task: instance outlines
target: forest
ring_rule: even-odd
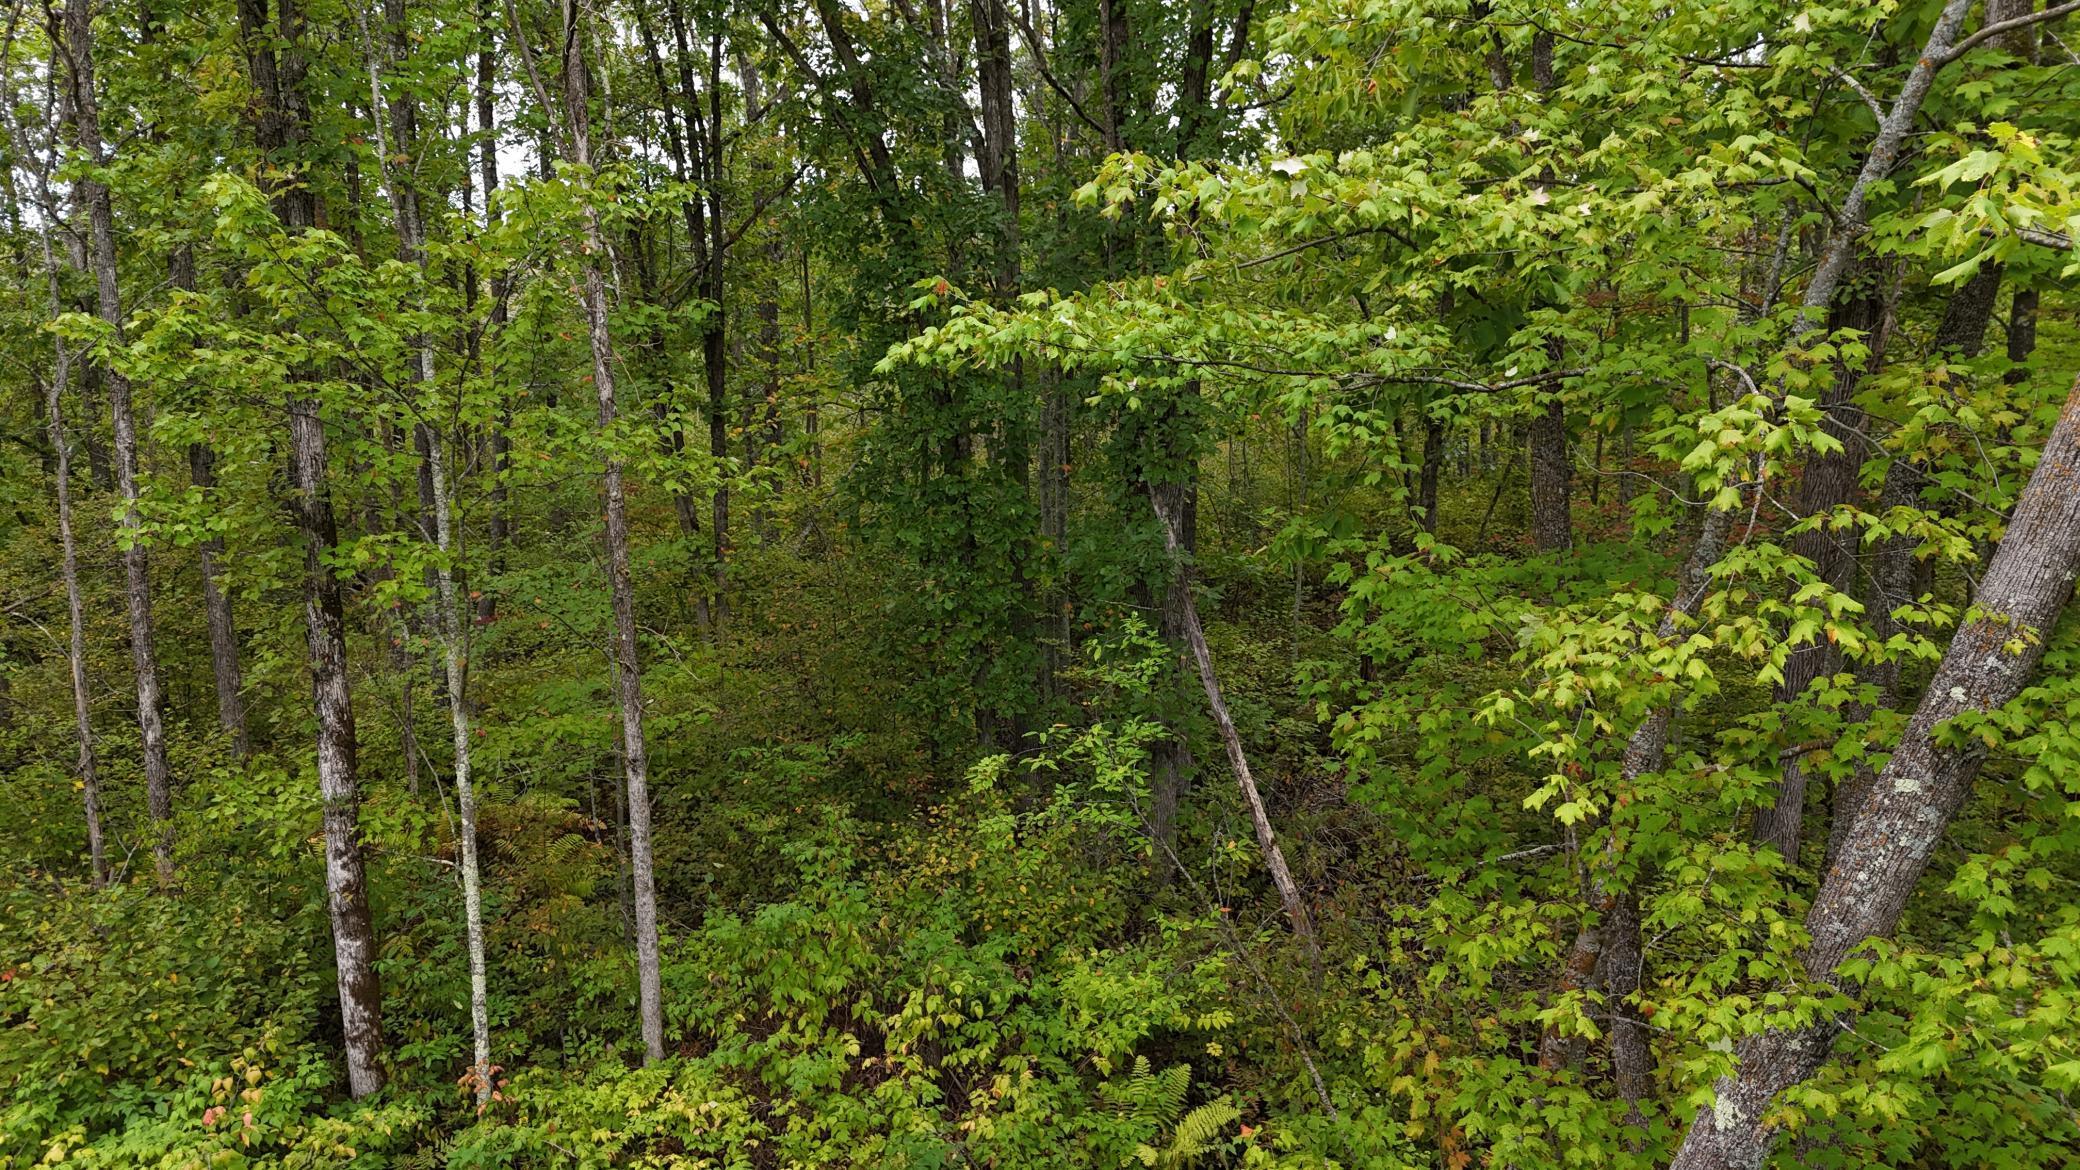
[[[2080,615],[2067,613],[2080,567],[2080,0],[192,0],[0,0],[0,1054],[0,1168],[1375,1170],[2058,1168],[2080,1163]]]

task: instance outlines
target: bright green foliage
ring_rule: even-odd
[[[1940,730],[1990,756],[1895,932],[1850,960],[1853,997],[1804,968],[1805,925],[1850,794],[1885,764],[1997,547],[2080,362],[2073,290],[2080,16],[1980,42],[1940,71],[1902,156],[1847,226],[1840,209],[1943,4],[1931,0],[1548,4],[1437,0],[1008,0],[1008,137],[983,103],[990,3],[577,4],[595,165],[567,162],[562,12],[543,2],[348,4],[167,4],[107,0],[94,25],[107,165],[89,174],[50,82],[66,70],[34,5],[5,22],[0,411],[0,1167],[254,1167],[1639,1168],[1665,1166],[1746,1036],[1835,1020],[1832,1060],[1773,1104],[1777,1166],[2061,1167],[2080,1152],[2080,632],[2067,620],[2020,699]],[[336,540],[318,560],[341,583],[389,1087],[351,1102],[341,1057],[288,420],[293,401],[322,419]],[[609,458],[626,472],[663,947],[667,1058],[641,1064],[626,803],[598,485]],[[144,422],[140,507],[174,760],[178,891],[154,892],[111,461],[109,373],[128,375]],[[475,1108],[454,770],[433,582],[460,578],[496,1092]],[[88,706],[112,876],[90,889],[45,398],[63,344]],[[1292,935],[1182,636],[1187,596],[1320,950]],[[201,554],[231,602],[252,755],[218,726]],[[271,158],[256,148],[259,43],[302,65],[308,122]],[[75,189],[110,184],[125,338],[98,318]],[[1607,940],[1620,905],[1638,909],[1638,990],[1562,973],[1579,939]],[[619,418],[601,427],[581,287],[594,266],[607,288]],[[1791,768],[1805,780],[1799,848],[1781,853],[1753,828]],[[435,544],[423,443],[441,444],[459,528],[449,554]],[[403,254],[390,181],[422,194],[425,264]],[[1557,434],[1570,548],[1538,542]],[[1801,305],[1830,240],[1857,234],[1839,292]],[[1678,586],[1708,513],[1727,529],[1690,596]],[[282,184],[307,184],[321,212],[307,232],[280,220]],[[1186,550],[1169,553],[1150,497],[1189,511]],[[1643,1036],[1647,1083],[1629,1100],[1615,1050]],[[1635,732],[1666,715],[1666,751],[1627,766]],[[371,111],[370,87],[415,109],[416,136]],[[1013,199],[984,170],[992,150],[1016,153]]]

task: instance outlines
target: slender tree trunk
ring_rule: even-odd
[[[620,460],[610,454],[603,463],[603,481],[607,556],[614,629],[614,670],[619,704],[628,805],[629,847],[635,916],[641,1027],[647,1063],[661,1061],[665,1055],[657,915],[643,712],[623,470]],[[616,366],[602,266],[606,248],[600,218],[588,195],[582,210],[583,246],[581,304],[586,315],[601,432],[609,432],[617,420]],[[570,161],[584,172],[592,168],[589,113],[590,89],[584,62],[583,14],[577,0],[563,0],[561,18],[565,130]],[[542,109],[556,109],[539,80],[510,0],[507,15]]]
[[[1424,446],[1418,493],[1417,509],[1421,513],[1424,531],[1434,536],[1437,530],[1439,515],[1439,480],[1444,459],[1447,432],[1443,421],[1426,412],[1424,416]]]
[[[1188,569],[1181,568],[1176,575],[1184,590],[1179,609],[1185,639],[1230,763],[1251,818],[1258,844],[1296,936],[1303,942],[1319,972],[1321,959],[1311,918],[1279,844],[1223,696],[1189,586]],[[1168,554],[1182,566],[1185,556],[1177,513],[1160,489],[1148,491],[1152,507],[1163,528]]]
[[[422,420],[416,427],[423,461],[419,478],[431,515],[439,557],[432,568],[443,662],[444,693],[450,717],[467,958],[473,1047],[471,1086],[480,1110],[489,1105],[493,1088],[488,1011],[488,992],[471,745],[471,723],[467,691],[467,639],[455,569],[460,541],[445,456],[446,435]],[[391,160],[417,157],[417,112],[407,96],[387,100],[397,142],[384,142],[378,122],[378,157],[397,223],[400,259],[418,267],[422,281],[427,278],[426,235],[420,196]],[[416,408],[422,415],[441,406],[425,397],[436,388],[436,356],[430,335],[414,337],[414,379],[422,397]],[[393,62],[408,51],[403,0],[386,0],[386,37]],[[385,105],[376,45],[365,26],[372,108]]]
[[[88,669],[85,620],[71,507],[72,448],[64,417],[64,397],[70,386],[72,351],[61,336],[53,336],[53,364],[49,379],[43,382],[42,412],[51,449],[48,469],[53,476],[60,547],[60,576],[66,595],[68,625],[67,662],[78,750],[76,768],[80,784],[90,864],[90,887],[99,890],[107,883],[108,869],[101,815],[98,765],[91,722],[91,682]],[[47,310],[54,319],[64,310],[61,269],[52,238],[56,226],[44,218],[36,234],[46,281]],[[46,208],[56,208],[49,176],[58,151],[45,151],[33,169],[37,195]],[[10,115],[5,125],[15,141],[26,144],[21,124]],[[53,84],[44,109],[47,123],[57,96]],[[0,179],[13,195],[12,174]],[[12,109],[12,91],[0,96]]]
[[[103,888],[108,874],[101,818],[98,771],[91,722],[85,627],[71,509],[71,450],[64,422],[62,399],[69,380],[70,354],[64,340],[56,340],[53,373],[45,388],[45,415],[54,457],[55,487],[61,558],[60,567],[66,595],[69,632],[67,654],[78,748],[77,771],[81,784],[90,863],[90,881],[94,889]],[[59,305],[57,269],[51,268],[52,312],[57,313]],[[46,234],[44,245],[46,266],[53,259]]]
[[[171,889],[175,881],[172,812],[172,774],[163,719],[163,698],[156,656],[146,543],[139,506],[140,449],[129,378],[114,362],[104,370],[113,423],[117,488],[124,504],[120,540],[125,573],[125,596],[137,696],[137,709],[149,812],[154,828],[153,852],[157,882],[162,889]],[[91,0],[73,0],[63,14],[62,44],[69,86],[73,128],[88,165],[98,170],[105,162],[94,69]],[[97,178],[81,177],[76,184],[89,221],[92,270],[96,280],[96,310],[117,348],[124,343],[124,321],[118,285],[111,198],[107,186]]]
[[[479,1109],[488,1107],[494,1083],[488,1015],[488,980],[482,912],[476,805],[472,771],[470,714],[467,698],[467,639],[455,577],[450,564],[457,551],[457,528],[441,443],[437,440],[430,450],[434,486],[437,539],[442,558],[438,572],[440,614],[453,746],[461,876],[464,899],[467,958],[471,988],[470,1007],[473,1044],[473,1088]],[[431,349],[422,350],[421,366],[431,366]]]
[[[478,162],[486,226],[498,224],[502,215],[495,198],[500,184],[497,155],[496,87],[496,49],[490,0],[479,0],[478,17],[486,38],[477,55],[475,102],[480,134]],[[505,573],[507,552],[513,540],[509,481],[511,458],[511,403],[502,396],[498,420],[492,425],[487,558],[489,575],[494,581]],[[497,275],[491,282],[487,329],[494,336],[502,334],[508,318],[506,277]],[[487,623],[495,617],[497,601],[496,584],[486,583],[476,604],[478,622]],[[495,381],[497,371],[487,368],[485,373]]]
[[[1859,988],[1839,967],[1869,939],[1890,937],[1934,849],[1963,801],[1988,751],[1978,736],[1938,737],[1938,730],[1961,714],[1994,711],[2014,699],[2033,677],[2056,622],[2071,596],[2080,555],[2080,381],[2076,381],[1981,585],[1972,612],[1957,630],[1900,742],[1877,777],[1805,919],[1812,943],[1803,961],[1808,974],[1854,996]],[[1716,1083],[1716,1102],[1697,1113],[1671,1166],[1675,1170],[1760,1167],[1777,1135],[1766,1114],[1778,1094],[1811,1076],[1825,1063],[1846,1020],[1829,1015],[1805,1027],[1771,1029],[1739,1044],[1737,1072]]]
[[[357,1099],[379,1091],[386,1079],[380,986],[375,967],[376,945],[367,893],[358,820],[358,749],[351,703],[344,607],[340,581],[324,560],[337,543],[336,523],[327,480],[326,436],[318,405],[299,376],[291,385],[289,408],[293,505],[304,552],[304,611],[317,728],[315,758],[321,797],[326,859],[326,899],[333,933],[349,1092]],[[266,0],[239,0],[240,32],[260,101],[254,136],[263,153],[282,163],[301,153],[309,132],[302,17],[293,0],[276,0],[274,21],[269,19]],[[312,229],[317,219],[316,197],[307,187],[284,185],[272,192],[277,216],[291,235]]]
[[[1556,990],[1563,995],[1584,989],[1597,971],[1607,945],[1628,957],[1639,953],[1637,893],[1614,882],[1613,873],[1626,848],[1616,825],[1608,829],[1602,854],[1589,861],[1588,907],[1562,968]],[[1655,635],[1660,642],[1672,639],[1701,603],[1733,522],[1731,511],[1708,509]],[[1649,711],[1629,739],[1622,760],[1616,801],[1629,801],[1643,777],[1662,768],[1673,719],[1673,700]],[[1567,1064],[1572,1044],[1557,1028],[1548,1026],[1541,1039],[1538,1064],[1548,1071]],[[1628,1028],[1614,1031],[1614,1046],[1621,1037],[1645,1045],[1641,1029]],[[1642,1050],[1625,1054],[1624,1060],[1636,1064],[1646,1063]],[[1620,929],[1631,931],[1629,937],[1613,940]],[[1613,999],[1614,1012],[1630,1010]]]
[[[251,750],[243,700],[238,638],[230,597],[218,582],[218,561],[225,553],[224,539],[213,536],[200,544],[199,559],[209,637],[212,670],[220,722],[238,759],[250,758]],[[203,443],[190,444],[188,454],[192,482],[207,494],[216,487],[213,453]]]
[[[1838,364],[1829,393],[1822,403],[1824,432],[1842,445],[1837,450],[1811,453],[1806,460],[1795,504],[1800,519],[1825,516],[1855,497],[1862,462],[1861,435],[1865,415],[1853,400],[1867,370],[1875,370],[1884,360],[1880,327],[1887,308],[1882,291],[1856,287],[1838,304],[1830,327],[1860,330],[1870,341],[1870,350],[1862,365]],[[1807,781],[1799,754],[1783,755],[1770,806],[1758,810],[1752,831],[1756,845],[1775,848],[1786,861],[1797,863],[1802,832]],[[1844,593],[1853,587],[1856,567],[1856,538],[1822,527],[1794,534],[1789,543],[1790,551],[1813,565],[1816,578]],[[1773,704],[1781,711],[1801,702],[1812,685],[1839,670],[1842,656],[1831,641],[1817,637],[1810,643],[1792,648],[1773,693]]]

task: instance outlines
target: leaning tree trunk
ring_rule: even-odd
[[[125,573],[125,595],[137,695],[137,709],[149,812],[155,830],[153,844],[156,878],[162,889],[174,884],[171,768],[163,719],[163,700],[155,649],[147,554],[139,505],[139,443],[128,376],[112,361],[103,372],[113,419],[117,487],[124,505],[120,540]],[[90,0],[74,0],[63,13],[63,36],[73,124],[79,146],[91,170],[77,181],[78,194],[89,218],[91,263],[96,282],[96,309],[117,348],[123,344],[123,315],[118,286],[111,199],[107,185],[94,176],[106,161],[99,123],[91,28],[94,6]]]
[[[1812,943],[1803,960],[1808,976],[1852,996],[1859,988],[1839,968],[1868,939],[1889,937],[1944,831],[1962,803],[1989,749],[1977,736],[1938,736],[1938,730],[1960,715],[1994,711],[2014,699],[2031,680],[2080,570],[2080,380],[2076,380],[1978,592],[1974,607],[1954,636],[1915,713],[1867,796],[1805,920]],[[1672,1165],[1673,1170],[1710,1170],[1759,1167],[1768,1156],[1777,1131],[1765,1116],[1778,1094],[1811,1076],[1825,1063],[1847,1020],[1830,1015],[1802,1028],[1772,1028],[1739,1044],[1737,1071],[1716,1083],[1716,1102],[1698,1112]]]
[[[1223,695],[1190,589],[1188,571],[1181,566],[1175,573],[1183,595],[1178,607],[1182,630],[1233,771],[1248,810],[1259,846],[1295,935],[1302,941],[1319,971],[1321,958],[1310,916],[1278,842]],[[1163,528],[1168,555],[1182,566],[1184,553],[1176,514],[1159,489],[1151,489],[1148,497]]]

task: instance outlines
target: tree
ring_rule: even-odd
[[[133,408],[131,380],[117,361],[104,359],[104,379],[113,420],[116,480],[122,503],[125,598],[137,695],[137,714],[150,813],[155,829],[153,852],[156,877],[161,888],[170,889],[175,882],[171,767],[162,712],[163,699],[153,627],[153,608],[145,531],[139,506],[141,441]],[[105,332],[105,353],[118,352],[124,343],[124,314],[118,284],[112,201],[107,184],[95,173],[106,164],[94,70],[93,5],[90,0],[73,0],[64,11],[61,29],[54,30],[53,43],[63,45],[67,106],[74,137],[89,171],[75,181],[75,200],[83,206],[89,227],[89,254],[96,287],[96,313]]]

